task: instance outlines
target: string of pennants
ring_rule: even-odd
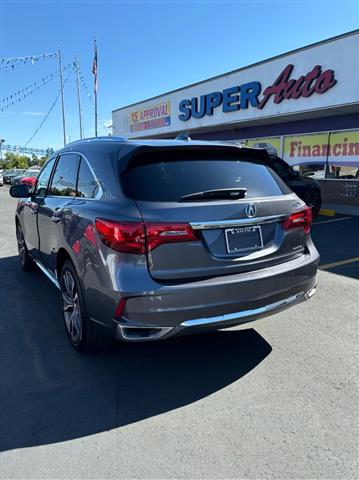
[[[27,64],[29,63],[34,64],[41,60],[58,57],[58,53],[46,53],[41,55],[29,56],[18,57],[0,58],[0,69],[4,69],[6,71],[10,70],[14,70],[16,66]]]
[[[3,112],[7,110],[10,107],[20,102],[27,97],[31,95],[37,91],[42,87],[46,85],[55,78],[59,76],[61,70],[59,70],[44,77],[39,81],[34,82],[18,91],[3,98],[0,102],[1,107],[0,111]],[[75,64],[71,63],[63,67],[63,71],[69,70]]]
[[[57,103],[58,100],[61,94],[61,89],[60,89],[55,99],[51,105],[48,111],[40,123],[40,124],[29,139],[25,144],[24,147],[28,147],[27,146],[33,139],[42,127]],[[73,70],[70,70],[70,71],[63,83],[63,88],[64,88],[71,75],[73,72]]]

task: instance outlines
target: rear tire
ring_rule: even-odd
[[[98,350],[107,346],[111,343],[111,338],[105,335],[97,329],[95,323],[91,321],[87,313],[79,280],[73,264],[70,260],[66,260],[61,270],[60,279],[61,299],[64,323],[69,340],[74,349],[81,352],[89,352]]]
[[[25,241],[24,236],[20,225],[17,221],[16,226],[16,233],[18,249],[21,268],[25,271],[33,271],[35,268],[35,264],[28,252]]]
[[[314,189],[313,189],[308,192],[308,193],[306,197],[306,204],[312,208],[313,217],[314,216],[316,216],[319,212],[321,208],[322,201],[321,197],[320,192]]]

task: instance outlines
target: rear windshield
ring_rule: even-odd
[[[246,198],[266,197],[275,196],[291,193],[291,191],[283,181],[273,172],[265,166],[236,159],[186,159],[182,160],[160,161],[134,165],[121,174],[121,181],[124,194],[128,197],[136,200],[158,202],[178,202],[183,196],[203,191],[216,189],[247,188]]]

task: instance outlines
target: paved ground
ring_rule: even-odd
[[[152,344],[115,345],[107,351],[94,355],[78,355],[68,344],[61,321],[57,291],[40,272],[24,273],[18,268],[13,220],[15,201],[9,198],[6,187],[0,190],[0,255],[0,478],[147,478],[358,479],[358,372],[359,262],[330,267],[335,262],[359,257],[359,217],[327,223],[328,218],[317,219],[323,224],[313,226],[313,235],[322,255],[325,270],[319,272],[317,294],[308,302],[242,329]]]

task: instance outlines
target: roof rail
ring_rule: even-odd
[[[124,142],[128,140],[126,137],[118,136],[100,136],[98,137],[91,137],[77,140],[70,143],[67,145],[70,145],[82,142],[93,141],[100,141],[113,142],[122,141]]]

